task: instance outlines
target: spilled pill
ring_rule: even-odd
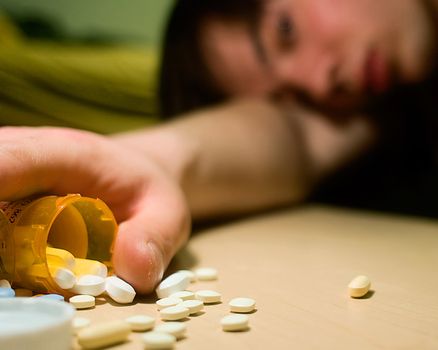
[[[10,298],[15,297],[15,292],[12,288],[6,287],[0,287],[0,298]]]
[[[76,309],[83,309],[90,308],[95,306],[95,298],[94,296],[86,295],[77,295],[70,298],[69,301]]]
[[[106,278],[106,291],[109,296],[115,301],[119,303],[124,304],[131,303],[135,297],[136,293],[133,287],[129,284],[123,280],[116,276],[111,276]]]
[[[165,308],[160,310],[160,316],[163,320],[167,320],[172,321],[179,320],[189,316],[191,314],[190,313],[189,309],[185,307],[180,305],[175,305],[177,306],[173,306]]]
[[[172,335],[177,339],[179,339],[183,337],[186,331],[186,324],[182,322],[166,322],[156,326],[154,329],[155,332],[160,332],[167,333]]]
[[[195,299],[195,295],[193,292],[184,290],[182,291],[181,291],[174,293],[169,296],[172,298],[179,298],[183,300],[183,301],[188,300]]]
[[[145,346],[145,349],[171,349],[173,348],[175,343],[176,343],[176,337],[168,333],[153,331],[147,333],[143,335],[143,342]]]
[[[106,287],[106,282],[104,278],[96,275],[81,275],[77,280],[74,286],[69,290],[76,294],[83,294],[95,296],[98,296],[104,292]]]
[[[247,329],[248,328],[249,318],[247,315],[241,314],[232,314],[223,317],[220,322],[224,331],[242,331]]]
[[[95,349],[108,346],[126,341],[129,335],[131,330],[129,324],[123,321],[114,321],[95,325],[83,329],[78,332],[78,342],[83,348],[88,349]]]
[[[240,313],[247,313],[252,312],[255,308],[256,303],[254,299],[243,297],[238,297],[240,298],[235,298],[230,301],[229,304],[230,310],[231,312]]]
[[[107,278],[108,270],[105,264],[95,260],[87,259],[75,258],[75,266],[73,270],[73,271],[77,276],[86,275],[94,275],[99,276],[103,278]]]
[[[160,283],[156,289],[157,297],[162,298],[168,297],[172,294],[179,291],[185,290],[190,283],[190,279],[187,274],[179,272],[171,274],[167,277]]]
[[[200,300],[185,300],[187,301],[183,301],[180,305],[189,309],[189,314],[192,315],[197,313],[201,311],[204,307],[204,303]]]
[[[179,298],[169,297],[165,297],[167,298],[163,298],[156,301],[156,304],[159,310],[160,310],[167,307],[175,306],[183,302],[183,300]]]
[[[186,275],[188,278],[189,276],[190,282],[196,282],[196,275],[193,271],[187,270],[180,270],[176,272],[178,273],[182,273]]]
[[[82,329],[88,327],[91,323],[91,322],[88,318],[80,317],[75,317],[72,322],[72,325],[74,333],[76,334]]]
[[[152,317],[147,315],[134,315],[129,317],[128,316],[125,320],[130,326],[132,331],[138,331],[140,332],[147,331],[153,328],[155,323],[155,318]]]
[[[221,294],[215,291],[211,290],[200,290],[195,292],[195,295],[196,299],[201,300],[204,304],[219,303],[221,300]]]
[[[11,288],[11,285],[9,281],[5,279],[1,279],[3,280],[0,280],[0,288]]]
[[[363,275],[358,275],[360,276],[357,276],[350,282],[348,286],[349,294],[352,298],[358,298],[362,297],[367,294],[371,286],[371,283],[368,277]]]
[[[60,267],[64,267],[68,269],[73,270],[75,266],[75,259],[73,255],[68,251],[63,249],[48,247],[46,247],[46,256],[47,262],[51,265],[56,265]]]
[[[70,270],[66,268],[49,265],[49,271],[52,278],[61,289],[69,289],[73,287],[75,285],[76,281],[76,277],[71,270]]]

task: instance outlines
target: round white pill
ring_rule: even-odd
[[[169,296],[172,298],[179,298],[183,300],[183,301],[188,300],[196,299],[195,298],[195,294],[191,291],[181,291],[174,293]]]
[[[156,289],[157,297],[162,298],[168,297],[174,293],[186,289],[190,282],[190,278],[184,273],[180,273],[178,272],[170,275],[161,282]]]
[[[176,343],[176,337],[170,334],[161,332],[152,331],[147,333],[143,335],[143,340],[145,347],[145,349],[171,349],[173,348],[175,343]]]
[[[356,276],[349,284],[348,287],[349,291],[349,295],[354,298],[358,298],[362,297],[367,294],[371,286],[371,283],[368,277],[363,275],[358,275],[360,276]]]
[[[254,299],[243,297],[233,298],[229,303],[230,309],[231,312],[240,313],[247,313],[252,312],[255,308],[256,303]]]
[[[175,306],[183,302],[183,300],[179,298],[169,297],[161,299],[160,299],[156,301],[156,304],[159,310],[160,310],[167,307]]]
[[[196,314],[197,313],[201,311],[204,307],[204,303],[200,300],[186,300],[181,303],[181,306],[188,308],[189,310],[190,315]]]
[[[186,275],[190,278],[190,282],[196,282],[196,275],[193,271],[187,270],[180,270],[176,272],[178,273],[182,273]]]
[[[90,308],[95,306],[95,298],[94,296],[86,295],[77,295],[70,298],[69,301],[76,309],[81,309]]]
[[[133,287],[126,282],[116,276],[111,276],[106,278],[106,291],[111,298],[115,301],[122,304],[131,303],[135,297],[136,293]]]
[[[105,291],[105,279],[99,276],[95,275],[91,275],[87,274],[88,275],[83,275],[78,278],[75,285],[71,289],[72,292],[76,294],[81,294],[88,295],[97,296],[101,294]]]
[[[187,328],[185,323],[181,322],[168,322],[157,325],[154,329],[154,331],[158,332],[167,333],[172,335],[178,339],[184,336],[185,333]]]
[[[216,269],[207,267],[203,267],[205,268],[199,268],[195,270],[195,272],[196,278],[200,281],[209,281],[216,280],[218,277],[218,273]]]
[[[62,289],[69,289],[73,287],[75,285],[76,281],[76,277],[72,271],[66,268],[57,267],[49,266],[49,269],[51,276],[58,286]]]
[[[132,331],[145,331],[149,330],[153,328],[155,323],[155,318],[152,317],[147,315],[134,315],[125,319],[125,320],[130,326]]]
[[[0,288],[11,288],[11,285],[9,281],[5,279],[1,279],[3,280],[0,280]]]
[[[191,314],[190,313],[189,309],[180,305],[175,305],[177,306],[168,307],[161,310],[160,311],[160,315],[163,320],[167,320],[172,321],[179,320],[189,316]]]
[[[215,291],[211,290],[200,290],[195,292],[195,295],[196,299],[201,300],[204,304],[219,303],[221,300],[221,294]]]
[[[88,318],[80,317],[75,317],[72,322],[72,324],[73,330],[75,334],[80,330],[87,327],[91,324],[91,322]]]
[[[224,331],[242,331],[247,329],[248,328],[249,318],[247,315],[241,314],[232,314],[223,317],[220,322]]]

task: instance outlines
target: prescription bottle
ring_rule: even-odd
[[[16,285],[36,291],[62,294],[66,296],[72,295],[69,291],[61,289],[51,277],[46,256],[46,246],[68,250],[77,258],[85,258],[102,261],[110,268],[113,243],[117,230],[117,223],[110,209],[102,200],[84,197],[78,194],[70,194],[66,196],[47,196],[39,198],[31,198],[13,202],[0,202],[0,279],[6,279]]]

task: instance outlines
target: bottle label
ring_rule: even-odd
[[[0,209],[4,214],[10,223],[13,224],[17,221],[20,216],[25,208],[34,200],[29,198],[28,198],[26,199],[20,200],[12,202],[0,202]]]

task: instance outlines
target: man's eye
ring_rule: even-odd
[[[278,21],[278,30],[279,42],[282,47],[287,48],[288,48],[294,44],[295,38],[295,33],[293,25],[291,18],[287,15],[285,14],[281,14]]]

